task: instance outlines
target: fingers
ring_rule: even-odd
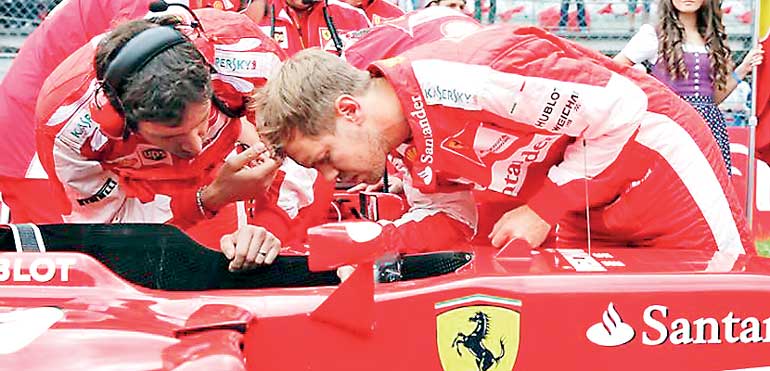
[[[359,192],[366,189],[369,186],[365,183],[360,183],[356,185],[347,189],[346,191],[349,193],[354,193]]]
[[[281,243],[279,239],[268,232],[264,243],[270,246],[267,254],[264,261],[264,264],[272,264],[275,260],[279,254],[281,250]]]
[[[233,271],[243,269],[249,250],[253,233],[251,226],[240,229],[236,233],[235,240],[236,242],[234,255],[229,265],[230,271]]]
[[[265,243],[266,231],[264,228],[259,228],[252,237],[251,244],[247,258],[247,262],[250,264],[254,264],[258,265],[264,263],[267,254],[269,250],[269,246],[265,246],[264,241]]]
[[[220,240],[220,248],[222,252],[223,252],[227,259],[232,260],[234,256],[235,252],[235,245],[233,237],[233,234],[228,234],[223,236]]]
[[[262,264],[272,264],[280,253],[281,245],[280,240],[267,230],[261,227],[249,225],[241,229],[232,235],[223,236],[221,243],[225,254],[231,261],[228,267],[230,271],[249,269]]]
[[[510,239],[510,233],[505,229],[503,229],[493,234],[491,238],[491,242],[494,247],[499,248],[503,247]]]
[[[349,265],[345,266],[343,266],[338,268],[336,272],[338,277],[340,278],[341,282],[343,282],[352,275],[356,267]]]
[[[365,190],[367,192],[373,192],[381,190],[383,186],[383,184],[382,182],[378,182],[380,183],[369,185],[367,186]]]
[[[255,145],[236,155],[232,157],[225,161],[223,167],[227,169],[231,172],[236,172],[252,162],[260,158],[262,154],[269,152],[264,145]]]

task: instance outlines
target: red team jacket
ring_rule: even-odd
[[[365,0],[362,4],[362,8],[369,19],[372,25],[376,26],[389,19],[392,19],[404,15],[404,11],[402,10],[396,5],[386,0]]]
[[[204,219],[197,207],[195,193],[200,186],[210,183],[224,158],[234,150],[234,145],[241,131],[241,119],[230,119],[213,106],[209,117],[209,129],[202,152],[193,159],[181,159],[151,145],[135,134],[124,140],[115,133],[114,123],[101,117],[95,103],[105,98],[95,92],[97,87],[93,62],[96,40],[77,51],[62,63],[46,81],[38,103],[36,119],[38,152],[42,163],[54,185],[54,197],[64,203],[63,219],[67,222],[169,222],[185,229]],[[215,68],[212,77],[215,93],[234,110],[243,104],[244,96],[263,84],[273,69],[278,67],[285,56],[282,50],[244,15],[212,9],[196,10],[213,44],[201,42],[201,38],[195,40],[196,45]],[[261,201],[252,220],[254,224],[264,225],[285,242],[288,236],[291,219],[298,216],[300,209],[314,203],[313,189],[318,173],[289,164],[282,167],[271,199]],[[219,226],[231,233],[235,225]],[[323,216],[328,207],[323,205]],[[219,240],[217,235],[211,241]]]
[[[312,47],[321,47],[329,51],[335,51],[335,47],[332,41],[332,36],[323,14],[324,0],[317,1],[309,10],[298,13],[292,8],[286,4],[285,0],[276,0],[272,7],[273,17],[265,17],[260,25],[265,34],[271,35],[284,51],[290,56],[301,50]],[[367,28],[371,25],[365,13],[360,9],[337,0],[329,0],[326,7],[338,34],[342,36],[352,31]]]
[[[566,246],[585,244],[585,177],[590,178],[589,187],[593,240],[615,245],[674,247],[700,246],[743,253],[752,249],[742,211],[720,159],[714,142],[696,112],[650,77],[618,66],[597,53],[534,28],[491,27],[486,29],[447,33],[447,20],[415,12],[393,22],[401,26],[378,27],[384,38],[410,44],[420,37],[420,30],[440,35],[441,40],[413,48],[402,55],[373,63],[369,68],[373,75],[385,77],[397,92],[412,131],[412,141],[399,147],[391,159],[405,174],[406,191],[415,207],[393,226],[390,237],[409,244],[401,249],[427,249],[449,241],[447,230],[475,228],[471,203],[461,201],[470,197],[469,188],[499,192],[526,203],[550,224],[560,223],[559,242]],[[345,52],[347,57],[369,47],[367,35]],[[441,228],[430,226],[440,220]]]

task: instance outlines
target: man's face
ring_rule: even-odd
[[[347,182],[358,183],[362,182],[371,183],[377,182],[384,174],[388,149],[376,131],[364,124],[355,124],[343,117],[337,117],[335,132],[311,137],[295,132],[285,147],[286,154],[294,160],[303,166],[316,169],[328,180],[332,181],[338,179]]]
[[[296,10],[306,10],[311,7],[309,6],[311,5],[307,5],[301,0],[286,0],[286,3],[292,8]]]
[[[438,5],[442,6],[447,7],[461,11],[464,11],[465,6],[466,2],[465,0],[440,0],[438,4]]]
[[[211,101],[207,100],[203,103],[190,103],[187,107],[180,125],[175,127],[171,127],[160,123],[148,121],[142,121],[138,123],[138,134],[150,143],[178,157],[188,159],[193,157],[200,153],[203,147],[203,141],[208,130],[209,124],[209,117],[211,109]]]

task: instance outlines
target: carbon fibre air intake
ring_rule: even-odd
[[[0,225],[8,228],[11,230],[14,240],[15,247],[17,252],[45,252],[45,245],[39,228],[34,224],[29,223],[25,224],[6,224]]]

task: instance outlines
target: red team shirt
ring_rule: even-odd
[[[224,158],[234,150],[234,145],[241,132],[241,120],[227,117],[213,105],[209,117],[209,129],[204,141],[203,152],[191,159],[179,158],[146,142],[140,135],[134,134],[124,141],[109,120],[102,120],[102,112],[95,103],[106,99],[99,94],[95,95],[97,85],[93,63],[96,40],[77,51],[57,68],[45,82],[37,108],[37,142],[40,159],[53,184],[55,198],[64,204],[63,218],[67,222],[168,222],[187,229],[203,219],[194,198],[197,189],[211,182]],[[271,72],[279,66],[285,55],[281,49],[244,15],[212,9],[196,11],[214,44],[196,44],[213,66],[212,81],[216,95],[235,110],[243,105],[245,96],[264,83]],[[282,167],[271,196],[260,202],[251,219],[251,223],[265,226],[286,243],[292,220],[316,200],[313,188],[319,178],[314,170],[304,169],[295,164],[287,163]],[[207,224],[221,232],[231,232],[236,228],[235,211],[229,209]],[[206,240],[216,244],[221,233]],[[328,207],[321,202],[324,218]]]
[[[264,18],[260,25],[265,34],[270,35],[272,29],[272,36],[284,51],[290,56],[301,50],[312,47],[321,47],[328,51],[334,52],[335,48],[330,31],[323,14],[324,4],[323,0],[316,2],[309,10],[298,12],[286,4],[285,0],[277,0],[273,6],[274,24],[269,16]],[[344,35],[349,32],[367,28],[371,25],[365,13],[360,9],[337,0],[328,0],[328,12],[339,35]]]
[[[390,228],[390,237],[409,244],[401,249],[430,249],[452,241],[449,230],[472,230],[476,227],[470,188],[500,193],[525,203],[550,224],[560,223],[557,245],[574,247],[585,245],[585,177],[591,178],[588,201],[592,211],[592,241],[613,246],[702,247],[745,253],[752,248],[738,200],[720,161],[719,152],[697,113],[650,77],[618,66],[596,52],[533,28],[492,27],[480,30],[449,25],[455,21],[420,11],[374,29],[345,52],[355,66],[367,59],[366,48],[380,48],[373,40],[392,40],[384,50],[407,53],[371,64],[371,74],[386,78],[396,90],[411,128],[412,140],[398,148],[390,160],[404,173],[405,191],[415,207]],[[378,58],[394,56],[376,52]],[[429,42],[429,34],[439,41]]]

